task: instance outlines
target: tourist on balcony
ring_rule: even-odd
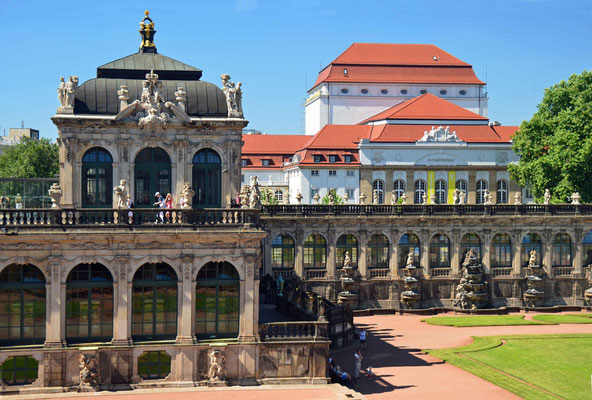
[[[133,212],[130,210],[135,207],[134,206],[134,205],[129,194],[127,196],[126,203],[126,207],[131,211],[128,211],[128,215],[129,223],[131,224],[133,220]]]
[[[161,209],[166,207],[166,205],[164,199],[159,192],[156,192],[155,195],[156,201],[153,205]],[[155,222],[158,223],[160,219],[160,222],[164,222],[164,214],[161,210],[159,213],[157,213]]]
[[[0,196],[0,208],[5,209],[9,208],[9,201],[10,201],[9,197],[5,196]]]
[[[167,193],[165,200],[165,208],[170,209],[174,208],[173,207],[173,198],[171,194],[172,193]],[[170,211],[167,211],[165,217],[166,215],[167,222],[170,222],[171,215]]]

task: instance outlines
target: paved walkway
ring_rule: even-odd
[[[493,384],[429,355],[423,354],[420,350],[462,346],[472,342],[471,336],[479,336],[505,334],[592,333],[592,324],[532,325],[518,326],[472,327],[461,328],[430,325],[419,321],[430,316],[400,315],[379,315],[373,316],[355,317],[357,328],[365,327],[368,333],[367,350],[363,351],[362,368],[372,365],[375,379],[370,381],[363,377],[354,388],[369,399],[450,399],[469,398],[510,400],[520,398],[515,395]],[[331,353],[338,364],[347,371],[353,371],[353,355],[355,347]]]

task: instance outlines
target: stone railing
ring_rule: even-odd
[[[451,268],[430,268],[430,271],[431,277],[436,278],[449,278],[451,275]]]
[[[386,205],[382,204],[362,205],[349,205],[268,205],[263,207],[262,213],[266,215],[295,216],[301,216],[314,215],[318,216],[331,215],[335,216],[360,215],[382,215],[405,216],[423,215],[427,216],[464,215],[559,215],[592,214],[592,204],[579,205],[561,204],[546,205],[536,204],[512,205],[508,204],[488,205],[479,204],[457,205]]]
[[[571,267],[553,267],[552,269],[552,273],[554,277],[562,276],[563,277],[569,277],[571,276],[573,272],[573,268]]]
[[[504,277],[511,276],[513,271],[512,267],[492,267],[491,270],[491,275],[494,277]]]
[[[123,226],[155,226],[178,225],[201,226],[259,224],[259,211],[250,209],[231,209],[204,209],[200,210],[186,209],[128,209],[122,210],[106,209],[0,209],[0,226],[18,227],[51,226],[69,227],[94,225]]]
[[[325,279],[327,273],[326,269],[305,269],[305,279],[309,280],[320,279]]]
[[[294,322],[278,322],[262,324],[259,325],[259,333],[262,341],[328,341],[329,337],[328,322],[310,321],[298,321]]]
[[[368,271],[368,277],[374,279],[386,279],[390,278],[390,269],[386,268],[387,269],[381,268],[369,268]]]
[[[274,280],[276,280],[280,274],[284,280],[289,279],[291,279],[295,277],[295,270],[293,269],[273,269],[272,274]]]

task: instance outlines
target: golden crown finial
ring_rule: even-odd
[[[149,15],[149,11],[147,10],[146,9],[144,13],[147,18]]]
[[[154,35],[156,31],[154,29],[154,23],[149,16],[149,11],[147,10],[144,12],[145,16],[140,23],[140,28],[141,40],[140,53],[156,53],[156,48],[154,44]]]

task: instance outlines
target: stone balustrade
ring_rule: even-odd
[[[262,324],[259,324],[259,332],[261,340],[266,342],[273,341],[329,341],[328,322],[308,321],[297,321],[295,322],[278,322]]]

